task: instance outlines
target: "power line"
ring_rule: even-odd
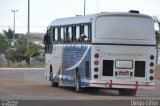
[[[32,29],[37,28],[47,29],[47,27],[39,26],[40,27],[36,26],[31,26],[31,28],[34,28]],[[0,29],[6,28],[5,29],[7,28],[12,29],[14,28],[11,26],[0,26]],[[27,29],[27,27],[23,26],[20,26],[15,28],[19,29]]]
[[[8,25],[0,25],[0,27],[12,27],[14,26]],[[46,26],[30,26],[33,27],[48,27]],[[26,26],[15,26],[18,27],[28,27]]]

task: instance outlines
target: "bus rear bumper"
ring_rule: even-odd
[[[122,89],[120,88],[131,89],[153,89],[155,85],[154,86],[154,82],[142,82],[138,81],[128,82],[118,82],[110,80],[108,81],[90,81],[90,87],[94,87],[103,88],[114,89],[118,88]]]

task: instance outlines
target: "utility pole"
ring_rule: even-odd
[[[30,32],[30,0],[28,0],[28,26],[27,30],[28,28],[27,35],[27,39],[28,37],[27,42],[27,49],[29,49],[29,44]]]
[[[86,0],[84,0],[84,14],[85,16],[85,12],[86,4]]]
[[[12,10],[10,11],[14,13],[14,18],[13,29],[14,33],[13,31],[13,47],[15,44],[15,13],[19,11],[17,10]]]
[[[97,14],[99,11],[99,0],[97,0]]]

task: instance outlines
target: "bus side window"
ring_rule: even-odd
[[[77,42],[80,36],[80,26],[76,26],[76,40]]]
[[[89,37],[89,34],[88,25],[85,25],[84,27],[84,31],[85,37],[86,35],[85,41],[88,41]]]
[[[56,43],[58,40],[58,28],[55,28],[55,35],[54,33],[55,37],[55,39],[54,37]]]
[[[66,27],[66,31],[67,41],[69,44],[71,41],[71,40],[69,36],[69,32],[67,31],[69,31],[69,27]]]
[[[50,44],[50,34],[48,34],[47,41],[47,46],[51,45]]]
[[[88,27],[88,41],[91,42],[91,36],[92,32],[91,28],[91,24],[89,24]]]
[[[69,42],[72,41],[72,27],[68,27],[68,38]]]
[[[91,28],[90,24],[86,24],[86,25],[81,26],[81,34],[79,40],[79,41],[84,42],[90,42],[91,40]]]
[[[52,31],[53,43],[55,40],[55,28],[53,28]]]
[[[45,53],[49,53],[50,49],[49,46],[50,48],[50,35],[48,30],[46,34],[44,37],[45,50]]]
[[[47,34],[45,34],[44,39],[44,45],[47,45],[47,41],[48,37],[47,39]]]
[[[64,29],[65,28],[61,27],[60,34],[60,38],[61,44],[64,40]]]
[[[72,42],[75,42],[76,40],[76,26],[72,26]]]
[[[52,41],[53,37],[52,32],[52,27],[48,32],[48,38],[47,43],[48,41],[47,48],[47,52],[50,53],[52,52],[52,47],[53,39]]]
[[[88,38],[88,26],[86,25],[81,25],[80,30],[80,36],[78,40],[78,42],[86,42]]]
[[[46,45],[49,46],[51,41],[50,40],[50,31],[48,29],[47,34],[47,38]],[[48,46],[47,48],[49,48]]]
[[[81,25],[80,28],[80,34],[84,34],[84,25]]]
[[[64,27],[64,33],[63,31],[64,35],[64,43],[68,42],[68,27]]]
[[[58,27],[58,41],[56,42],[61,42],[61,29],[62,28]]]

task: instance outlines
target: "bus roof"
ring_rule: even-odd
[[[62,18],[57,19],[53,20],[49,26],[48,25],[48,29],[52,26],[56,26],[69,25],[83,23],[87,23],[92,22],[93,18],[103,15],[131,15],[136,16],[134,15],[138,16],[136,15],[141,16],[142,16],[146,17],[151,18],[150,16],[143,14],[141,14],[137,13],[139,14],[135,13],[123,12],[101,12],[101,13],[86,15],[79,15],[74,17]]]
[[[91,22],[91,19],[96,15],[94,14],[92,15],[80,15],[73,17],[64,18],[56,19],[51,22],[50,26],[57,26],[60,25],[58,26],[63,25],[68,25],[72,24],[85,23]]]

